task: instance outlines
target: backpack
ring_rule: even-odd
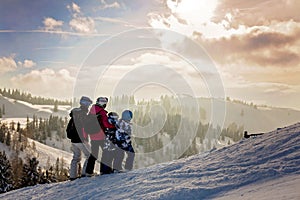
[[[69,139],[73,139],[76,133],[78,136],[77,130],[75,126],[75,124],[72,116],[69,121],[66,129],[67,137]]]
[[[97,114],[88,114],[85,119],[84,122],[84,130],[87,134],[92,135],[100,132],[101,128],[99,121],[101,117],[101,115]]]

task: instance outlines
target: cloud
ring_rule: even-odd
[[[107,3],[105,0],[101,0],[101,4],[102,4],[100,7],[100,9],[104,10],[105,9],[117,9],[121,8],[121,5],[117,2],[116,1],[111,3]]]
[[[103,73],[96,72],[96,67],[89,67],[84,74],[80,76],[86,78],[86,83],[92,83],[91,88],[95,86],[95,82],[100,83],[106,83],[101,85],[98,90],[109,95],[117,89],[116,87],[133,88],[141,88],[140,92],[146,96],[150,94],[160,96],[165,89],[184,91],[192,95],[191,91],[198,96],[209,96],[208,92],[208,88],[205,82],[208,79],[213,79],[219,74],[214,74],[207,70],[201,70],[197,69],[181,57],[165,52],[140,52],[132,55],[132,60],[126,62],[115,63],[106,68]],[[142,89],[145,85],[143,84],[156,85],[160,85],[160,83],[165,83],[165,85],[161,85],[164,89],[149,92]],[[92,81],[91,75],[94,76],[99,73],[102,77],[96,81]],[[193,89],[187,91],[187,86]],[[151,77],[155,75],[155,80]]]
[[[17,68],[17,64],[12,56],[8,57],[4,57],[0,58],[0,75],[1,73],[3,74],[7,72],[15,71]]]
[[[246,26],[258,26],[267,25],[275,21],[288,21],[292,18],[295,22],[300,20],[299,9],[300,11],[300,1],[296,0],[275,0],[277,1],[269,0],[250,0],[252,1],[244,0],[219,0],[218,6],[216,7],[215,14],[213,21],[218,23],[224,20],[225,16],[229,14],[232,16],[230,26],[236,28],[242,24]]]
[[[67,7],[71,12],[80,13],[80,11],[81,13],[80,8],[76,3],[72,2],[72,5],[67,5]]]
[[[24,60],[23,67],[27,68],[31,68],[37,65],[36,64],[36,63],[31,60],[26,60],[28,59]]]
[[[181,34],[186,35],[193,40],[197,41],[199,45],[202,45],[207,50],[209,54],[219,66],[224,66],[230,63],[240,64],[240,66],[251,65],[265,67],[280,67],[299,66],[300,62],[300,50],[299,46],[300,40],[300,23],[291,20],[286,22],[274,22],[268,26],[245,27],[244,31],[237,34],[226,34],[225,32],[223,37],[210,38],[203,35],[204,34],[201,30],[195,29],[192,36],[189,33],[196,27],[193,27],[189,30],[184,28],[185,24],[178,24],[175,26],[170,26],[170,29],[176,31],[179,29]],[[188,47],[183,50],[190,55],[195,57],[199,55],[195,49],[189,47],[185,41],[182,41],[180,47]],[[173,45],[178,50],[179,48]]]
[[[92,33],[96,32],[95,27],[95,23],[93,19],[89,17],[75,17],[69,22],[70,28],[74,30],[81,33]]]
[[[70,21],[69,24],[71,29],[77,32],[86,34],[89,33],[95,33],[97,32],[95,28],[95,21],[90,17],[86,17],[81,13],[80,8],[77,4],[73,3],[71,4],[73,5],[68,5],[67,7],[73,15],[73,17]]]
[[[299,7],[299,2],[293,0],[287,1],[279,0],[273,7],[274,1],[234,1],[221,0],[217,3],[213,1],[206,5],[194,0],[179,1],[165,0],[166,4],[169,9],[169,13],[149,14],[149,22],[152,27],[157,28],[163,28],[172,30],[197,40],[201,45],[205,46],[216,61],[222,64],[230,62],[244,62],[257,65],[265,66],[276,65],[274,66],[295,65],[299,62],[299,50],[300,23],[296,20],[299,18],[293,18],[288,11],[294,12],[293,6]],[[238,17],[239,23],[235,24],[236,11],[246,10],[251,9],[248,14],[256,24],[248,23],[247,17],[242,16]],[[280,6],[290,8],[279,13],[286,16],[278,18],[274,16],[281,10]],[[257,15],[253,13],[253,9],[257,9],[262,11],[267,10],[265,14]],[[265,23],[259,23],[261,17],[268,16],[269,21]],[[268,11],[270,6],[273,14]],[[219,15],[219,11],[224,14]],[[204,10],[206,7],[208,11]]]
[[[54,18],[48,17],[46,18],[45,18],[43,22],[44,26],[44,29],[47,31],[51,31],[60,30],[61,26],[62,28],[63,22],[64,21],[55,20]]]
[[[45,96],[56,97],[70,97],[72,94],[72,89],[75,78],[71,76],[69,71],[65,69],[62,69],[57,72],[51,69],[45,69],[41,70],[33,70],[26,74],[20,74],[11,78],[10,80],[13,87],[18,88],[25,90],[29,89],[32,93],[41,95]]]
[[[97,17],[93,19],[96,21],[98,21],[111,23],[123,25],[129,27],[136,27],[128,22],[128,21],[116,18],[101,17]]]
[[[189,37],[191,37],[195,32],[200,33],[202,37],[207,38],[218,38],[230,36],[236,34],[244,33],[246,28],[242,25],[237,28],[232,28],[228,25],[230,22],[230,15],[226,15],[225,19],[219,22],[211,21],[214,16],[214,11],[217,6],[217,0],[207,1],[201,1],[193,0],[179,1],[165,0],[168,9],[161,13],[149,13],[149,24],[154,28],[164,28],[172,30],[180,33]]]
[[[12,72],[17,70],[19,66],[21,69],[22,67],[27,68],[31,68],[35,66],[36,66],[36,64],[35,62],[31,60],[25,59],[24,62],[18,61],[15,60],[14,56],[9,56],[11,57],[4,57],[0,58],[0,73],[4,74],[4,73],[8,72]]]
[[[280,67],[299,66],[300,60],[299,52],[300,32],[300,22],[297,27],[296,27],[291,31],[284,33],[270,31],[254,30],[248,33],[241,35],[233,35],[232,37],[226,38],[207,40],[199,39],[199,42],[203,44],[206,48],[210,54],[217,62],[221,64],[230,63],[239,63],[250,64],[263,67]]]
[[[95,24],[94,20],[90,17],[86,17],[82,14],[81,9],[79,5],[73,2],[72,3],[72,4],[66,6],[69,11],[70,11],[72,15],[72,19],[68,22],[70,27],[73,31],[62,31],[61,27],[62,27],[64,23],[63,21],[55,20],[54,18],[48,17],[43,20],[44,28],[41,30],[21,31],[16,31],[19,32],[42,32],[58,34],[65,36],[70,35],[78,35],[83,36],[90,35],[92,36],[97,32],[95,28]]]

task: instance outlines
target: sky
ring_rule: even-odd
[[[88,95],[93,98],[99,95],[110,95],[131,94],[142,98],[159,96],[163,93],[172,94],[186,94],[194,96],[225,97],[267,105],[300,109],[300,16],[298,12],[300,5],[299,0],[168,0],[96,0],[84,1],[16,0],[0,0],[0,87],[20,89],[38,95],[63,99],[69,99],[75,96]]]

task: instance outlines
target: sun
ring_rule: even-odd
[[[168,0],[167,3],[168,7],[172,10],[170,11],[175,14],[181,18],[187,21],[187,23],[192,24],[203,24],[209,22],[210,22],[211,18],[213,17],[216,6],[217,6],[218,0],[184,0],[180,1]]]

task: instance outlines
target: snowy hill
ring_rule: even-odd
[[[244,139],[233,145],[220,149],[197,155],[187,158],[132,171],[127,173],[116,174],[101,176],[90,178],[83,178],[70,182],[70,181],[54,184],[40,185],[24,188],[6,193],[0,195],[0,199],[176,199],[180,200],[185,199],[300,199],[300,193],[299,189],[300,179],[300,123],[291,126],[279,129],[255,138]]]
[[[56,162],[57,158],[65,160],[64,161],[64,167],[69,167],[71,159],[72,159],[72,153],[57,149],[58,148],[53,148],[49,146],[33,140],[28,138],[28,142],[31,147],[34,141],[35,147],[35,151],[31,148],[25,149],[25,152],[20,151],[20,157],[25,161],[29,154],[31,158],[36,157],[39,162],[39,166],[44,168],[47,166],[47,162],[50,162],[50,164],[54,164]],[[14,151],[13,151],[4,144],[0,142],[0,150],[5,152],[10,159]]]
[[[0,106],[4,105],[5,107],[5,118],[25,118],[26,120],[27,115],[30,119],[33,115],[37,115],[39,117],[46,118],[54,114],[57,116],[65,117],[68,116],[68,113],[71,108],[70,106],[58,106],[58,112],[53,112],[54,105],[34,105],[26,102],[8,98],[1,95],[0,96]]]

